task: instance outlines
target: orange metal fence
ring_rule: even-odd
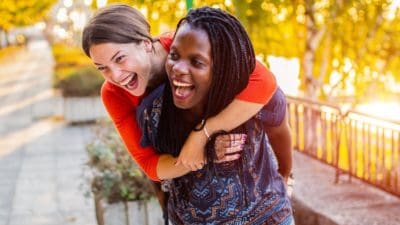
[[[379,188],[395,195],[400,196],[400,122],[390,120],[371,116],[355,111],[347,111],[344,114],[338,106],[294,97],[287,97],[288,101],[289,120],[292,128],[292,136],[295,149],[314,158],[332,166],[337,170],[336,181],[340,175],[345,174],[349,175],[349,179],[355,177]]]

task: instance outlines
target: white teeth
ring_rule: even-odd
[[[133,74],[132,76],[130,76],[124,79],[123,82],[120,83],[120,85],[124,86],[129,84],[132,79],[134,76]]]
[[[173,85],[179,87],[190,87],[194,85],[186,83],[185,83],[174,80],[173,81]]]

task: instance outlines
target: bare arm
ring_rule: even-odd
[[[229,131],[237,127],[255,115],[271,98],[275,92],[277,87],[276,81],[274,75],[259,62],[257,61],[255,70],[253,72],[250,76],[249,82],[246,88],[240,93],[236,97],[226,108],[217,115],[211,118],[208,118],[205,127],[210,135],[219,130]],[[204,161],[204,147],[207,141],[207,138],[204,131],[198,132],[191,132],[184,145],[178,158],[178,165],[182,163],[188,168],[192,170],[197,170]]]
[[[191,171],[192,170],[188,169],[182,165],[179,165],[175,166],[176,161],[177,159],[171,155],[167,154],[164,154],[160,156],[157,166],[157,174],[160,180],[169,179],[170,179],[182,176]]]
[[[286,113],[284,119],[280,125],[276,127],[266,126],[265,127],[266,132],[268,136],[271,146],[274,152],[278,162],[279,167],[278,171],[284,178],[286,182],[292,170],[292,151],[291,132]]]
[[[217,115],[208,119],[206,123],[205,127],[209,135],[210,135],[220,130],[229,131],[239,126],[255,115],[263,106],[263,104],[261,104],[234,99],[232,103],[229,104],[227,108],[226,108]],[[181,164],[186,165],[193,171],[194,171],[202,167],[201,164],[205,162],[204,155],[204,147],[207,141],[207,137],[203,129],[202,131],[192,131],[189,136],[184,145],[178,159],[179,163],[176,165],[180,166]]]
[[[240,153],[243,149],[243,144],[244,146],[246,140],[245,135],[239,134],[230,134],[226,135],[222,135],[218,136],[214,146],[217,157],[214,162],[218,163],[235,160],[240,157]],[[182,165],[176,165],[177,158],[173,157],[172,155],[166,154],[162,154],[158,160],[157,169],[157,174],[160,180],[166,179],[170,179],[182,176],[191,171]]]
[[[254,116],[257,112],[261,110],[264,104],[260,104],[241,100],[235,98],[232,103],[229,104],[227,108],[226,108],[217,115],[208,119],[206,125],[207,130],[211,134],[219,130],[223,130],[228,132],[244,123]]]

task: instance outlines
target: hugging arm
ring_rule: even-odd
[[[161,179],[173,178],[181,176],[191,171],[184,167],[174,166],[176,159],[170,155],[160,155],[151,147],[143,147],[140,145],[140,141],[142,134],[136,119],[136,109],[138,105],[139,99],[130,95],[121,89],[107,82],[104,82],[101,92],[102,101],[110,116],[127,150],[131,156],[144,173],[152,180],[157,181]],[[226,159],[222,158],[219,160],[233,160],[231,159]],[[239,140],[240,136],[235,138]],[[220,147],[220,151],[224,151]],[[224,140],[228,142],[229,140]]]
[[[263,65],[257,61],[255,69],[251,75],[247,87],[223,110],[217,115],[207,119],[205,126],[208,136],[220,130],[229,131],[241,125],[255,115],[271,98],[276,90],[277,86],[274,75]],[[185,143],[178,158],[177,166],[181,164],[193,171],[198,169],[205,162],[204,153],[204,147],[207,141],[207,140],[204,128],[202,131],[192,131]]]

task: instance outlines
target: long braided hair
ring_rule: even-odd
[[[182,24],[188,24],[193,29],[201,29],[207,33],[210,41],[211,48],[212,70],[212,80],[204,113],[201,118],[195,118],[193,122],[183,121],[184,110],[178,108],[174,105],[170,85],[165,85],[162,110],[157,133],[156,149],[161,153],[168,153],[175,156],[179,155],[180,150],[189,134],[201,120],[206,119],[219,113],[247,86],[250,74],[255,69],[255,56],[253,47],[249,38],[244,28],[238,20],[233,16],[219,9],[207,7],[203,7],[190,10],[186,17],[182,18],[177,25],[177,31]]]

